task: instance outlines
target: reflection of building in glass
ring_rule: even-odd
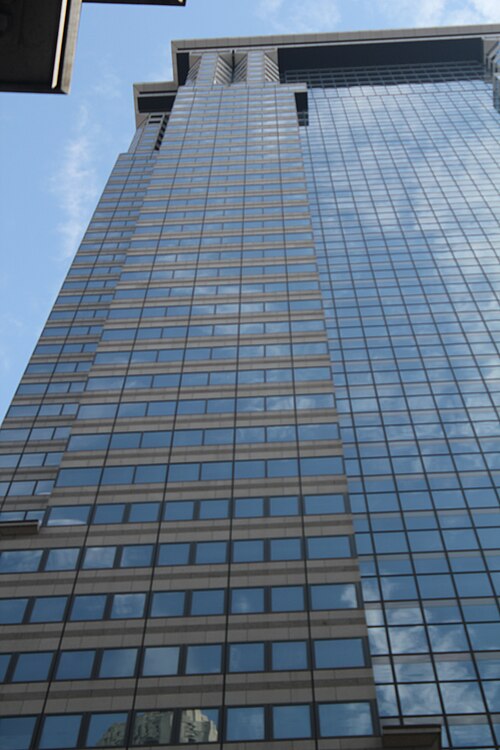
[[[213,742],[218,740],[218,732],[216,724],[199,709],[182,711],[180,734],[179,738],[181,743]]]
[[[126,722],[118,722],[120,723],[115,723],[110,726],[96,743],[96,747],[118,747],[123,746],[125,738]]]
[[[173,713],[169,711],[161,711],[153,712],[138,713],[135,717],[132,738],[132,744],[141,746],[150,745],[159,745],[169,743],[171,738]]]

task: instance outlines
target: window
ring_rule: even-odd
[[[307,645],[305,641],[289,641],[281,643],[279,642],[272,644],[272,668],[274,671],[301,670],[308,668],[308,660]]]
[[[311,726],[310,707],[307,705],[294,705],[290,706],[274,706],[272,711],[273,723],[273,739],[292,739],[307,738],[311,737]]]
[[[56,673],[56,680],[62,680],[89,679],[91,675],[95,656],[95,650],[89,650],[85,651],[67,651],[61,652]]]
[[[355,638],[351,639],[316,640],[314,644],[314,651],[316,668],[320,669],[325,668],[334,669],[350,667],[360,667],[366,665],[366,660],[363,648],[363,642],[361,638]]]
[[[35,652],[33,653],[23,653],[18,655],[14,674],[12,678],[13,682],[38,681],[46,681],[48,678],[53,656],[52,652]]]
[[[88,727],[85,746],[89,748],[114,746],[119,747],[125,745],[127,722],[128,717],[127,713],[98,713],[91,715]]]
[[[132,733],[132,740],[131,744],[134,746],[144,746],[151,745],[151,736],[154,736],[154,743],[159,745],[170,744],[172,733],[172,727],[174,714],[173,711],[162,711],[142,712],[137,712],[134,717]]]
[[[239,644],[230,644],[229,649],[229,672],[256,672],[264,670],[264,643],[241,643]]]
[[[264,612],[264,588],[242,588],[240,589],[233,589],[231,592],[231,613],[234,614],[257,613]]]
[[[373,725],[370,704],[360,702],[358,703],[339,703],[321,704],[318,709],[319,714],[320,732],[320,737],[339,737],[373,735]]]
[[[0,746],[5,750],[29,750],[36,721],[36,717],[30,716],[22,717],[0,717]]]
[[[100,678],[118,678],[134,676],[137,658],[137,648],[129,649],[105,649],[102,653],[99,674]]]
[[[222,649],[220,645],[209,645],[207,646],[189,646],[187,650],[186,669],[186,674],[202,674],[217,673],[221,671],[221,665]]]
[[[226,715],[226,728],[225,737],[226,741],[238,741],[261,740],[265,739],[264,728],[264,707],[245,707],[243,708],[228,708]]]
[[[81,723],[82,719],[81,715],[65,715],[61,716],[46,716],[43,725],[39,746],[40,750],[65,750],[76,747]]]
[[[142,676],[152,676],[173,675],[177,674],[179,658],[179,647],[153,647],[145,649],[142,670]]]
[[[153,597],[151,609],[151,617],[163,617],[182,616],[184,613],[185,592],[158,592],[153,594]]]

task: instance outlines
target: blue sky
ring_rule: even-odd
[[[498,0],[307,0],[189,0],[186,9],[85,4],[82,12],[71,94],[67,96],[0,94],[0,190],[2,196],[0,218],[0,421],[4,415],[118,153],[126,150],[134,131],[132,83],[142,81],[165,80],[171,77],[170,44],[172,39],[224,36],[261,35],[275,33],[298,33],[500,22]]]

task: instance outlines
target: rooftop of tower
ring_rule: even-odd
[[[133,85],[137,123],[142,119],[141,115],[152,111],[151,106],[161,106],[162,96],[172,98],[178,86],[184,84],[192,62],[201,52],[218,50],[223,54],[241,53],[256,48],[272,50],[277,56],[277,61],[282,77],[287,71],[309,68],[333,68],[465,61],[483,62],[490,51],[500,41],[500,23],[460,26],[323,33],[319,34],[276,35],[264,36],[177,40],[172,41],[172,53],[174,81],[164,82],[140,83]]]

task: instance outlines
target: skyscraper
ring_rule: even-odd
[[[500,168],[497,55],[500,26],[182,42],[174,44],[175,82],[135,86],[137,130],[128,153],[120,155],[1,429],[1,466],[2,694],[0,737],[7,750],[48,750],[99,747],[181,746],[318,750],[437,746],[491,749],[500,742],[500,616],[498,366],[498,280]]]

